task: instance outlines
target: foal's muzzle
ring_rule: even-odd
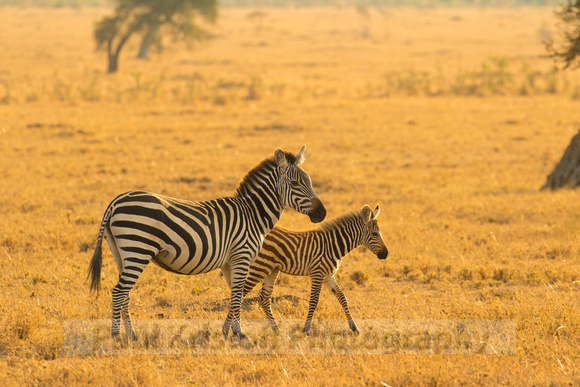
[[[388,249],[385,248],[385,249],[377,253],[377,257],[381,260],[383,260],[387,258],[388,256]]]
[[[326,216],[326,210],[324,206],[320,200],[316,197],[310,200],[313,208],[308,214],[309,217],[312,223],[318,223],[324,220]]]

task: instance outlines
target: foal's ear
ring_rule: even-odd
[[[307,151],[306,145],[304,145],[301,150],[296,156],[296,161],[295,165],[297,166],[302,164],[305,160],[306,151]]]
[[[275,157],[274,155],[275,161],[276,163],[283,173],[284,172],[285,172],[288,167],[288,162],[284,153],[279,147],[275,152]]]
[[[362,212],[361,216],[365,224],[369,222],[372,218],[372,212],[369,206],[367,205],[365,205],[362,210]]]
[[[376,219],[377,217],[380,213],[380,208],[378,203],[376,207],[373,211],[373,219]]]

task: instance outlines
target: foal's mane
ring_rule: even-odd
[[[343,226],[346,222],[347,223],[361,222],[361,216],[362,210],[358,209],[342,215],[338,217],[328,221],[320,225],[318,229],[321,231],[332,231]]]

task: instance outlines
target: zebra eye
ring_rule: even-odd
[[[289,183],[294,187],[299,187],[300,185],[299,181],[297,180],[293,180]]]
[[[372,237],[377,237],[380,235],[376,232],[372,232]]]

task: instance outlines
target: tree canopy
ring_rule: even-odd
[[[143,36],[143,44],[162,47],[162,33],[170,33],[174,39],[191,40],[200,40],[206,36],[206,32],[196,24],[195,17],[200,15],[206,22],[214,23],[217,18],[217,0],[118,0],[114,15],[105,17],[96,24],[94,34],[98,49],[106,49],[108,56],[108,73],[115,73],[118,69],[118,61],[120,52],[131,37],[137,35]]]
[[[580,67],[580,0],[568,0],[567,4],[563,4],[555,13],[560,21],[560,30],[563,40],[558,46],[551,38],[546,44],[547,51],[551,57],[564,62],[564,68],[576,68]]]

